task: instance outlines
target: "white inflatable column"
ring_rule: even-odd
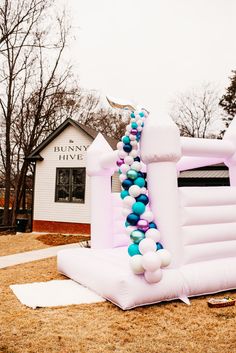
[[[155,118],[150,115],[146,120],[141,140],[141,158],[147,166],[147,178],[150,202],[151,208],[161,234],[161,242],[167,250],[171,251],[172,257],[172,261],[170,267],[174,268],[180,266],[183,255],[183,246],[180,231],[180,208],[177,181],[177,175],[176,164],[181,156],[181,149],[179,131],[176,125],[167,117],[161,120],[158,116]]]
[[[225,160],[225,164],[228,166],[229,170],[230,185],[232,186],[236,186],[236,117],[234,117],[229,127],[226,131],[223,139],[231,141],[234,144],[235,148],[235,153],[229,158]]]
[[[113,175],[115,167],[110,167],[104,168],[101,162],[106,154],[111,155],[112,149],[103,136],[99,134],[88,149],[87,156],[87,173],[90,177],[90,196],[91,200],[90,202],[91,208],[90,212],[91,216],[91,247],[99,249],[106,248],[112,248],[113,238],[112,210],[111,177]]]

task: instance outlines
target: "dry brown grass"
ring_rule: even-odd
[[[10,284],[35,282],[56,279],[65,279],[62,275],[58,274],[56,268],[56,258],[43,260],[0,270],[0,292],[1,296],[0,309],[0,353],[108,353],[112,352],[119,353],[219,353],[236,353],[236,340],[235,329],[236,307],[213,309],[208,308],[206,297],[191,299],[192,306],[187,306],[177,301],[139,308],[124,312],[108,302],[89,305],[75,305],[66,307],[50,308],[34,310],[21,305],[9,288]],[[235,296],[236,292],[230,292],[226,295]]]
[[[91,239],[89,235],[79,235],[73,236],[73,235],[51,234],[45,234],[27,233],[23,233],[25,234],[9,235],[0,236],[0,256],[10,255],[27,251],[41,249],[46,248],[50,246],[55,246],[69,244],[83,241]]]
[[[73,235],[53,234],[41,234],[43,235],[39,235],[36,239],[47,245],[54,246],[63,245],[68,244],[77,243],[90,240],[90,236],[88,235]]]
[[[25,234],[8,235],[0,236],[0,256],[10,255],[13,254],[27,251],[40,249],[45,248],[50,246],[44,244],[36,239],[38,235],[39,234],[27,233],[23,233]]]

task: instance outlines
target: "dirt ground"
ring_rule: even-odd
[[[19,253],[27,251],[40,249],[45,248],[52,246],[63,245],[77,242],[86,241],[90,239],[90,235],[75,235],[77,236],[72,235],[52,234],[22,233],[14,235],[4,235],[0,236],[0,256],[10,255],[12,254]]]
[[[0,270],[0,353],[111,353],[232,353],[236,352],[236,337],[235,332],[236,306],[212,309],[207,306],[207,296],[191,299],[191,307],[177,301],[138,308],[125,312],[108,302],[95,304],[74,305],[65,307],[32,309],[28,308],[20,303],[8,286],[12,284],[27,283],[57,279],[65,279],[65,277],[59,274],[56,267],[56,258],[47,259],[10,267]],[[0,247],[1,255],[42,248],[52,245],[60,245],[56,242],[81,240],[55,234],[51,235],[25,234],[24,235],[6,236],[0,236]],[[222,297],[228,295],[236,298],[236,291],[216,294],[212,297]],[[46,246],[43,242],[50,243]]]
[[[65,307],[32,309],[26,307],[20,303],[9,288],[9,284],[26,283],[40,281],[46,281],[54,279],[64,279],[65,277],[57,273],[55,257],[43,260],[15,266],[0,270],[0,353],[108,353],[112,352],[120,353],[236,353],[236,339],[235,330],[236,306],[216,309],[207,308],[207,297],[192,298],[190,307],[178,301],[169,302],[135,309],[125,312],[108,302],[96,304],[73,305]],[[229,292],[226,294],[235,297],[236,292]],[[213,297],[221,297],[225,295],[221,293]]]

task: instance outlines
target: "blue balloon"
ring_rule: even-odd
[[[124,144],[129,144],[130,142],[130,138],[128,136],[124,136],[123,135],[122,140]]]
[[[128,249],[128,253],[131,257],[135,255],[141,255],[141,253],[140,253],[138,245],[134,243],[134,244],[129,245]]]
[[[138,230],[134,230],[130,235],[131,240],[136,244],[139,244],[141,240],[143,240],[145,238],[145,234],[142,231]]]
[[[153,222],[150,222],[149,224],[149,228],[153,228],[157,229],[157,225]]]
[[[138,187],[143,187],[145,184],[145,179],[141,178],[142,177],[137,177],[139,178],[135,179],[134,184],[140,186]]]
[[[140,156],[139,158],[138,156],[134,158],[134,161],[139,161],[140,163]]]
[[[162,244],[158,242],[157,244],[156,242],[156,249],[159,250],[163,249],[163,248]]]
[[[130,187],[131,186],[133,185],[133,181],[129,179],[125,179],[122,183],[122,187],[126,190],[128,190]]]
[[[137,202],[141,202],[145,205],[147,205],[149,201],[149,200],[148,196],[144,194],[140,194],[136,199]]]
[[[134,213],[140,215],[144,213],[145,211],[145,205],[141,202],[136,202],[132,205],[132,209]]]
[[[131,226],[130,225],[130,223],[126,221],[125,223],[125,227]]]
[[[139,115],[140,117],[144,117],[145,116],[143,112],[140,112]]]
[[[132,225],[132,226],[136,225],[140,218],[139,215],[135,214],[136,213],[132,213],[128,215],[126,221]]]
[[[133,147],[129,144],[124,144],[123,149],[124,151],[128,153],[131,152],[132,148]]]
[[[144,178],[144,172],[143,174],[140,170],[138,173],[138,176]]]
[[[130,115],[131,118],[135,118],[135,114],[132,112]]]
[[[122,190],[120,194],[121,198],[122,199],[123,199],[127,196],[129,196],[129,192],[126,190]]]

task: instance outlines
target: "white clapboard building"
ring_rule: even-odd
[[[46,139],[32,152],[28,158],[30,161],[35,162],[33,209],[33,215],[32,230],[37,232],[66,233],[72,234],[81,233],[88,233],[90,229],[90,191],[89,178],[86,173],[86,156],[88,148],[97,135],[99,133],[71,119],[67,119]],[[113,191],[120,191],[120,183],[117,173],[112,178],[112,187]],[[116,147],[117,141],[109,137],[104,136],[107,141],[114,150]]]

